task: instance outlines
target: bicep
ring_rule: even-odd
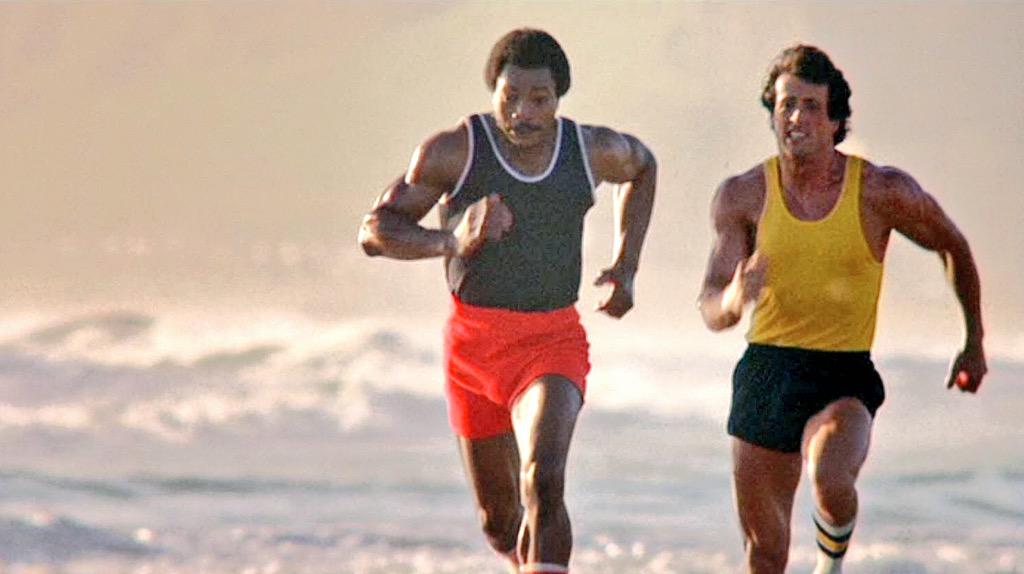
[[[413,221],[420,221],[433,207],[437,203],[444,193],[443,189],[424,183],[410,183],[406,174],[395,179],[380,195],[374,205],[373,211],[377,213],[386,212],[403,216]]]
[[[446,138],[452,137],[446,134],[442,134],[427,141],[415,150],[405,174],[395,179],[382,193],[375,204],[375,211],[385,211],[400,215],[415,221],[421,220],[445,194],[453,189],[453,179],[452,172],[456,167],[458,150],[450,150]]]
[[[704,291],[711,291],[721,289],[728,285],[732,278],[738,264],[752,255],[753,245],[750,228],[735,205],[731,205],[723,197],[723,191],[718,191],[712,207],[712,223],[714,231],[714,239],[704,281]]]
[[[923,248],[935,251],[948,251],[956,248],[962,237],[956,226],[935,199],[907,176],[899,186],[889,192],[892,194],[892,228]]]

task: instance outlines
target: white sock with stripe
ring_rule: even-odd
[[[842,570],[842,560],[848,548],[855,522],[855,518],[844,525],[838,526],[830,524],[816,508],[812,517],[816,527],[817,546],[819,547],[817,566],[813,574],[840,574]]]
[[[567,566],[551,563],[529,563],[521,566],[520,569],[521,574],[568,574],[569,571]]]

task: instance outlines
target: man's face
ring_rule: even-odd
[[[496,121],[506,136],[515,145],[530,146],[547,140],[556,124],[555,116],[558,104],[555,80],[548,68],[527,69],[508,64],[497,78],[492,100]]]
[[[786,156],[797,157],[812,155],[834,147],[833,137],[839,127],[839,122],[830,120],[828,116],[828,85],[816,84],[805,81],[794,75],[786,73],[780,75],[775,82],[776,99],[772,117],[772,125],[780,151]]]

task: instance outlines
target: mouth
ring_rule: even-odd
[[[786,132],[786,140],[792,143],[800,143],[808,138],[809,134],[801,130],[797,129],[793,129]]]
[[[513,134],[517,136],[523,136],[531,134],[540,131],[540,127],[530,124],[522,123],[524,124],[513,125],[509,131]]]

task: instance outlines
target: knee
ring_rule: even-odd
[[[562,468],[554,467],[542,467],[533,462],[523,470],[521,477],[524,501],[529,510],[545,513],[562,506],[564,494],[564,473]]]
[[[781,574],[785,569],[788,559],[788,540],[783,537],[773,537],[767,538],[761,537],[755,538],[747,537],[747,550],[750,572],[757,574]]]
[[[819,462],[811,461],[808,465],[808,474],[815,497],[821,503],[848,498],[855,490],[856,472],[848,468],[824,465]]]
[[[513,504],[500,507],[480,508],[478,512],[481,527],[490,545],[497,551],[503,553],[509,552],[515,548],[522,517],[522,511],[518,504]]]

